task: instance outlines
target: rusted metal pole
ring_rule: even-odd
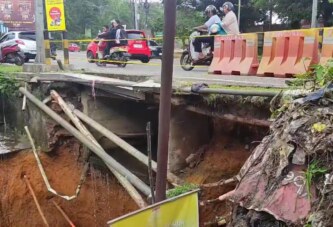
[[[151,191],[152,204],[156,203],[155,202],[154,182],[153,178],[152,161],[152,156],[151,139],[151,122],[148,122],[146,127],[147,135],[147,145],[148,163],[148,172],[149,180]]]
[[[23,176],[25,183],[26,183],[31,195],[32,195],[33,198],[36,206],[41,217],[45,225],[46,226],[48,227],[49,225],[45,216],[41,208],[34,191],[27,176],[25,174],[24,177]]]
[[[176,0],[164,0],[164,22],[163,49],[163,53],[161,75],[160,105],[159,112],[158,146],[157,166],[156,187],[156,202],[162,201],[166,199],[166,194],[168,153],[169,132],[170,126],[171,98],[172,88],[174,45],[176,19]]]

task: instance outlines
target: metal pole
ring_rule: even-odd
[[[134,0],[134,15],[135,25],[135,29],[138,30],[138,13],[137,0]]]
[[[240,27],[240,20],[241,6],[241,0],[238,0],[238,24]]]
[[[151,122],[148,122],[146,127],[147,135],[147,148],[148,160],[148,173],[150,185],[151,191],[152,200],[152,204],[156,203],[155,202],[154,185],[153,181],[153,177],[152,162],[151,137]]]
[[[43,4],[44,1],[39,0],[35,0],[35,20],[36,40],[36,44],[37,50],[35,62],[36,63],[44,64],[45,62],[45,55],[44,36],[44,8]]]
[[[69,53],[68,46],[69,48],[68,36],[67,31],[63,31],[62,36],[63,34],[63,45],[64,59],[64,63],[65,65],[69,65]]]
[[[170,123],[171,101],[172,85],[173,67],[174,45],[175,32],[176,20],[176,0],[166,0],[164,3],[164,21],[163,38],[164,42],[163,47],[163,53],[161,75],[160,103],[159,112],[158,146],[157,168],[156,185],[156,202],[164,201],[166,197],[166,186],[168,155],[168,147],[169,135]]]
[[[313,0],[312,11],[312,16],[311,27],[314,28],[316,27],[317,21],[317,14],[318,0]]]

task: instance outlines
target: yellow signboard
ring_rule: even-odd
[[[64,6],[64,0],[45,0],[45,4],[47,23],[47,27],[49,31],[65,31],[66,29],[65,15]]]
[[[199,227],[199,211],[198,196],[197,191],[194,191],[153,205],[148,207],[124,216],[108,222],[109,227]]]

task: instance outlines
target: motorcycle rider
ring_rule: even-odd
[[[103,57],[104,56],[109,55],[111,47],[112,47],[112,43],[114,43],[115,37],[115,32],[116,32],[113,26],[112,20],[111,22],[111,26],[110,30],[98,35],[98,38],[102,38],[105,39],[106,43],[107,43],[105,48],[104,51]]]
[[[123,27],[120,23],[119,20],[112,20],[111,23],[111,28],[109,31],[102,34],[98,35],[98,38],[103,38],[107,40],[107,45],[104,52],[104,56],[109,55],[110,53],[110,49],[113,47],[122,45],[126,45],[122,39],[126,39],[126,32],[125,32]]]
[[[234,35],[238,35],[239,33],[239,28],[238,21],[236,15],[233,11],[234,9],[234,5],[230,2],[225,2],[220,9],[220,10],[224,12],[225,16],[222,20],[221,25],[223,28],[227,33],[228,34]]]
[[[221,23],[221,19],[220,18],[217,14],[218,10],[217,9],[214,5],[208,5],[205,10],[205,15],[209,17],[209,18],[205,23],[205,24],[194,28],[195,30],[202,31],[209,31],[209,29],[212,25],[217,23]],[[198,58],[198,60],[204,59],[206,57],[205,56],[202,52],[202,43],[209,43],[209,46],[210,44],[212,52],[214,49],[214,36],[208,36],[206,37],[197,37],[193,42],[194,50],[199,53]]]
[[[127,45],[127,34],[120,22],[119,20],[115,20],[115,23],[114,23],[116,31],[115,42],[116,45],[114,46],[122,46]]]

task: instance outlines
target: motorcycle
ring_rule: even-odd
[[[100,59],[96,59],[96,64],[99,66],[106,66],[106,64],[112,64],[117,65],[117,66],[122,68],[126,67],[128,61],[130,57],[130,55],[127,50],[127,47],[125,46],[118,46],[110,49],[110,51],[109,55],[107,55]]]
[[[196,37],[200,36],[207,35],[207,32],[196,30],[190,34],[189,40],[190,40],[188,47],[183,51],[183,52],[180,59],[180,63],[183,70],[187,71],[191,71],[194,67],[199,65],[202,66],[209,66],[211,63],[213,59],[213,54],[211,50],[211,48],[209,44],[202,44],[202,53],[206,56],[204,59],[198,60],[194,60],[199,58],[198,57],[199,53],[195,52],[193,43]],[[220,24],[215,24],[211,26],[210,31],[210,35],[225,35],[227,34],[223,28]]]
[[[8,46],[1,47],[1,54],[0,63],[8,63],[15,64],[19,66],[22,66],[24,63],[24,53],[22,52],[21,51],[17,43],[12,45],[8,45]]]

